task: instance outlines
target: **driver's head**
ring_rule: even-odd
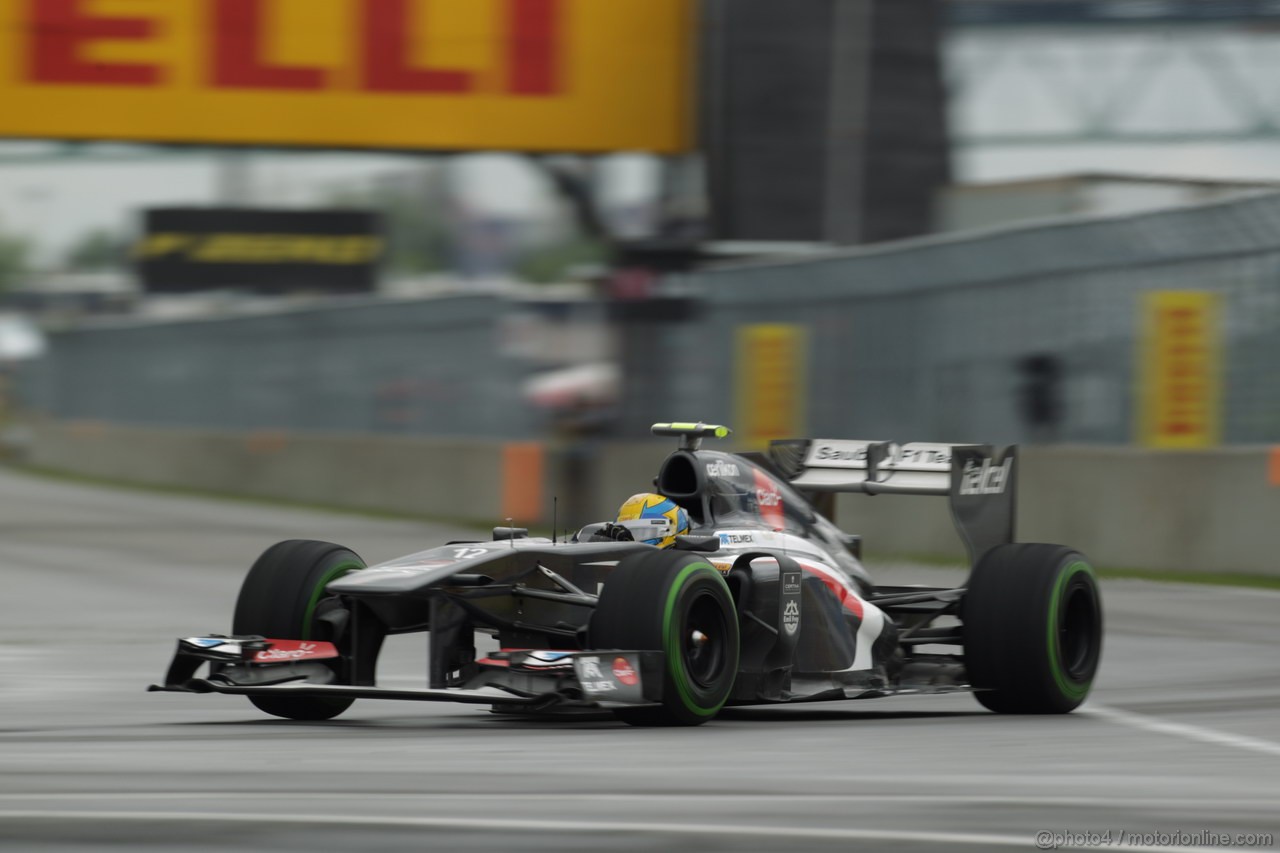
[[[676,536],[688,533],[691,527],[688,512],[668,498],[654,493],[641,493],[632,496],[620,507],[616,522],[629,530],[635,540],[663,548],[674,544]]]

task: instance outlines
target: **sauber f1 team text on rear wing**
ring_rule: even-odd
[[[772,442],[769,455],[776,466],[786,474],[792,486],[806,493],[859,492],[871,495],[931,495],[948,497],[953,520],[972,562],[993,546],[1014,542],[1016,495],[1016,447],[932,443],[905,443],[852,440],[799,439]]]

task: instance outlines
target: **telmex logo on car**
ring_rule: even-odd
[[[692,0],[222,0],[4,0],[0,10],[0,136],[355,147],[599,151],[625,149],[676,152],[691,146]]]
[[[599,657],[580,657],[575,660],[577,673],[581,687],[589,694],[616,691],[618,687],[613,680],[605,677],[601,670]]]

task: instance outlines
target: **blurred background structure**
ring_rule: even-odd
[[[1182,538],[1240,539],[1218,515],[1244,500],[1263,518],[1278,507],[1280,415],[1280,115],[1273,72],[1280,57],[1280,7],[1268,0],[593,0],[192,0],[159,8],[109,0],[20,0],[0,9],[0,100],[0,337],[10,444],[37,465],[127,480],[491,520],[513,514],[544,522],[557,492],[600,514],[648,482],[632,446],[654,420],[699,419],[733,423],[743,446],[796,435],[1035,444],[1027,492],[1075,488],[1092,500],[1097,483],[1060,480],[1152,464],[1119,516],[1111,505],[1028,508],[1033,530],[1064,522],[1099,561],[1190,568]],[[930,534],[861,507],[853,521],[894,529],[888,548],[917,553],[934,550]],[[1231,455],[1197,497],[1171,508],[1167,486],[1216,453]],[[1270,572],[1274,545],[1258,529],[1232,548],[1229,568]],[[1144,549],[1113,531],[1138,517],[1162,547]],[[447,469],[466,497],[429,498]]]

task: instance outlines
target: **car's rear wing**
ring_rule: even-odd
[[[991,547],[1014,541],[1016,490],[1016,447],[929,443],[898,443],[857,440],[802,439],[771,442],[769,456],[775,468],[784,473],[793,487],[808,493],[854,492],[869,494],[932,495],[949,497],[953,521],[973,561]]]

